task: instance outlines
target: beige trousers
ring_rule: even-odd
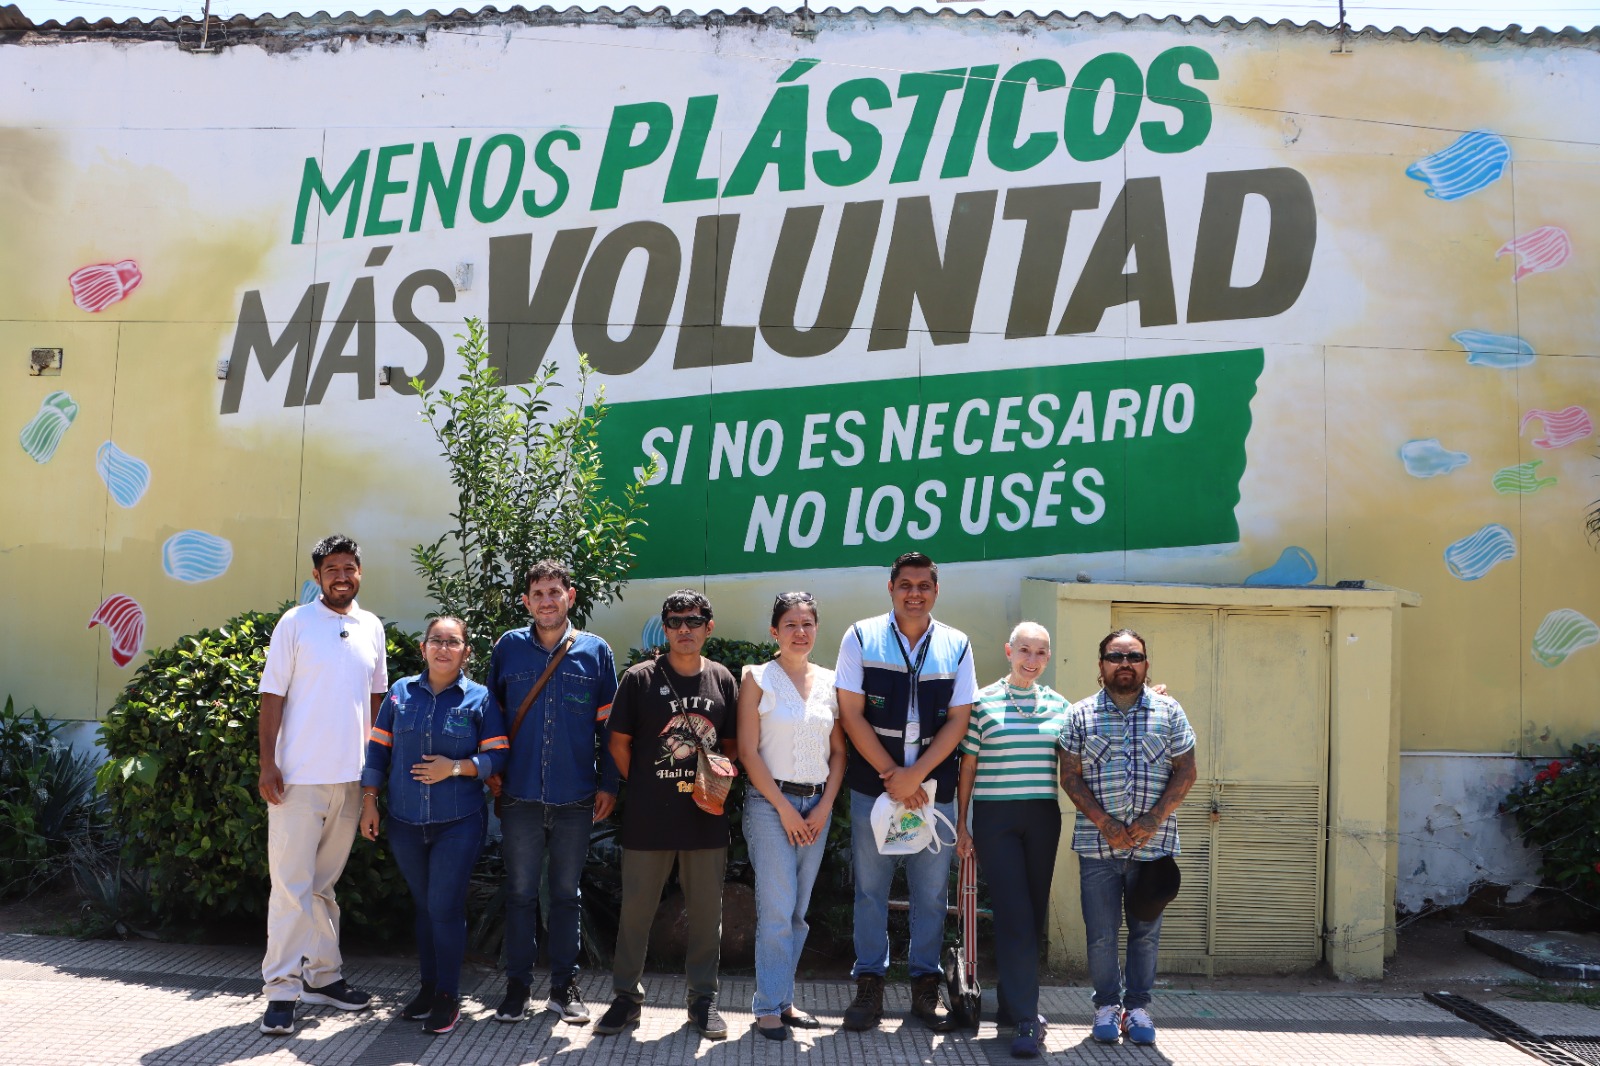
[[[262,966],[265,997],[269,1000],[297,1000],[303,986],[321,987],[342,979],[339,946],[340,913],[333,890],[346,864],[358,825],[360,806],[359,782],[323,785],[285,785],[283,802],[268,807],[268,859],[271,889],[267,919],[267,947]]]

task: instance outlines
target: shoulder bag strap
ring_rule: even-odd
[[[539,696],[575,639],[575,633],[568,635],[557,647],[551,656],[546,667],[522,701],[508,731],[508,743],[512,743],[531,705]]]

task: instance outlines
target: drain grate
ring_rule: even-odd
[[[1515,1022],[1476,1002],[1451,993],[1424,993],[1425,999],[1465,1020],[1472,1022],[1493,1035],[1528,1054],[1554,1066],[1600,1066],[1600,1041],[1586,1038],[1572,1039],[1542,1037],[1531,1032]],[[1583,1051],[1578,1050],[1581,1045],[1589,1046]]]
[[[1600,1038],[1592,1037],[1556,1036],[1547,1039],[1582,1061],[1593,1066],[1600,1066]]]

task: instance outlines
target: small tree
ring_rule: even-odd
[[[483,323],[470,317],[458,353],[464,361],[457,390],[424,390],[419,381],[412,384],[422,395],[423,415],[439,443],[459,495],[452,527],[434,542],[413,548],[413,561],[440,613],[457,615],[468,623],[475,654],[468,668],[478,674],[487,669],[489,649],[500,633],[528,622],[519,598],[527,568],[542,557],[562,560],[569,566],[578,595],[573,612],[575,622],[585,624],[597,606],[618,598],[635,556],[633,541],[642,537],[643,488],[654,469],[613,495],[604,491],[597,431],[606,411],[603,388],[595,388],[592,403],[587,403],[592,369],[580,355],[577,401],[553,420],[547,390],[560,387],[555,363],[543,363],[530,385],[502,386],[490,360]]]

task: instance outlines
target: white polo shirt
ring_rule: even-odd
[[[387,692],[386,643],[382,621],[353,604],[347,615],[332,611],[319,600],[287,610],[274,629],[258,691],[285,697],[276,757],[285,784],[336,784],[360,779],[370,722],[371,694]]]

